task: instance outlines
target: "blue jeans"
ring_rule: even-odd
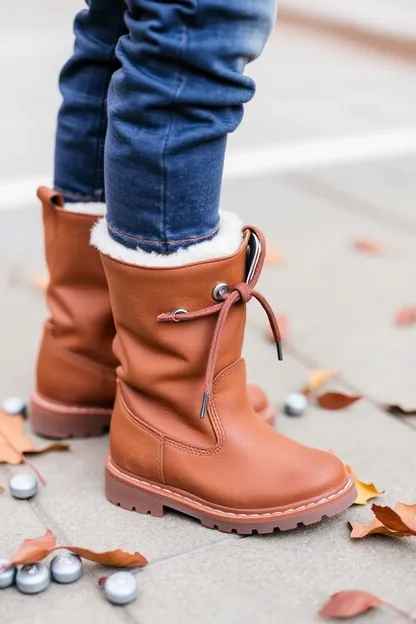
[[[126,0],[88,0],[88,9],[79,13],[75,20],[75,47],[73,55],[61,72],[60,83],[63,100],[58,119],[55,164],[55,187],[62,192],[67,202],[92,201],[107,201],[107,222],[110,235],[125,246],[164,253],[213,237],[217,231],[220,193],[227,134],[235,130],[243,117],[243,104],[251,99],[255,89],[253,81],[244,74],[245,64],[259,56],[274,24],[277,0]]]

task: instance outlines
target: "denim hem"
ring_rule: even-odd
[[[133,236],[121,231],[107,222],[108,233],[112,239],[126,247],[132,249],[140,249],[148,253],[153,252],[163,255],[168,255],[180,249],[186,248],[204,241],[212,240],[218,233],[219,229],[219,225],[207,234],[198,236],[175,240],[156,240],[144,239],[139,237]]]
[[[84,194],[67,191],[55,184],[54,189],[60,193],[61,193],[66,203],[75,203],[73,202],[88,203],[92,202],[101,203],[105,203],[105,194],[103,190],[98,191],[93,195],[84,195]]]

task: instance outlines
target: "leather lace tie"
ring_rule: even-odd
[[[264,296],[255,289],[262,270],[266,253],[266,246],[265,239],[261,231],[252,226],[246,226],[245,229],[255,232],[261,243],[261,251],[252,278],[249,283],[242,282],[231,287],[231,291],[221,294],[222,301],[218,303],[196,311],[190,312],[181,309],[159,315],[156,319],[160,322],[184,322],[219,313],[209,353],[204,382],[204,392],[200,414],[200,418],[204,418],[212,390],[217,356],[219,348],[221,334],[225,325],[229,311],[237,303],[247,303],[254,297],[260,303],[267,315],[277,348],[278,359],[282,361],[282,340],[277,320],[270,305]]]

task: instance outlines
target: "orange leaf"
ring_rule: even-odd
[[[319,615],[324,618],[350,618],[382,605],[383,601],[377,597],[369,593],[358,590],[346,590],[334,594],[326,605],[319,611]]]
[[[359,539],[375,534],[391,536],[398,537],[406,537],[410,535],[406,532],[397,532],[387,528],[380,522],[376,519],[373,519],[371,522],[367,523],[349,522],[352,529],[350,536],[353,539]]]
[[[282,341],[283,343],[285,340],[287,335],[289,322],[287,317],[284,315],[280,314],[276,314],[275,316],[278,323]],[[268,327],[267,334],[267,339],[272,342],[274,342],[274,337],[270,327]]]
[[[147,559],[138,552],[133,553],[129,553],[120,549],[98,553],[88,549],[72,546],[62,546],[64,547],[59,547],[74,553],[85,559],[107,566],[124,567],[135,567],[147,565]]]
[[[416,415],[416,408],[409,408],[404,406],[400,404],[388,404],[384,406],[384,407],[387,412],[393,415],[400,416],[411,416]]]
[[[42,560],[52,552],[56,545],[56,538],[50,530],[47,530],[44,535],[36,538],[28,539],[24,540],[20,547],[10,560],[9,565],[23,565],[35,563]]]
[[[352,396],[348,395],[338,392],[328,392],[323,394],[316,397],[316,400],[319,406],[325,409],[330,410],[339,410],[349,406],[362,398],[361,396]]]
[[[325,369],[318,369],[311,372],[307,384],[300,392],[306,396],[308,396],[327,381],[335,376],[336,374],[334,371]]]
[[[416,532],[416,505],[409,505],[399,502],[395,505],[395,511],[400,517],[403,521],[411,530]]]
[[[68,450],[70,445],[63,443],[52,443],[39,448],[35,448],[32,440],[24,433],[24,418],[20,415],[10,415],[0,410],[0,463],[5,463],[15,465],[22,463],[24,460],[23,454],[43,453],[52,450]]]
[[[416,505],[408,505],[398,502],[394,511],[389,507],[383,507],[373,504],[371,508],[376,517],[369,523],[350,523],[352,530],[350,537],[355,539],[359,539],[374,534],[378,534],[396,537],[407,537],[416,536]]]
[[[383,249],[380,243],[370,239],[358,239],[352,244],[357,250],[365,252],[377,254],[377,253],[381,253]]]
[[[349,465],[345,465],[346,471],[353,479],[356,487],[357,493],[357,497],[354,504],[360,505],[364,505],[371,499],[382,495],[385,491],[378,491],[373,483],[366,483],[359,480],[357,476]]]
[[[264,264],[270,266],[274,266],[283,264],[284,260],[284,254],[274,248],[269,246],[266,251],[266,255]]]
[[[395,325],[400,326],[407,326],[416,323],[416,305],[410,305],[412,306],[405,307],[398,311],[395,317],[394,321]]]

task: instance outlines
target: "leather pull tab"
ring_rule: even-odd
[[[37,191],[37,195],[43,204],[50,204],[64,208],[65,202],[63,196],[57,191],[44,186],[40,186]]]

